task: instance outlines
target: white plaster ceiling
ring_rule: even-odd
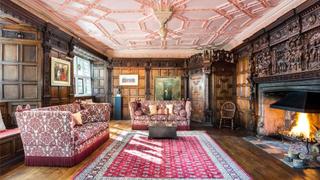
[[[296,6],[305,0],[15,0],[13,1],[33,5],[32,10],[43,13],[49,11],[47,15],[58,24],[67,29],[71,29],[73,33],[80,37],[99,49],[119,50],[139,50],[139,52],[157,50],[171,50],[172,52],[180,50],[197,50],[210,47],[219,49],[220,48],[230,46],[231,42],[242,41],[244,37],[239,36],[249,29],[253,32],[258,31],[251,25],[256,21],[260,19],[267,19],[266,14],[278,6],[285,7],[285,5]],[[169,7],[173,12],[171,18],[167,21],[166,26],[168,32],[166,40],[162,41],[156,30],[160,29],[160,25],[153,13],[160,3],[162,7]],[[52,16],[58,16],[54,20]]]

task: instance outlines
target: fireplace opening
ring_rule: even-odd
[[[296,168],[320,168],[320,158],[319,154],[320,144],[320,93],[314,92],[315,93],[287,91],[280,91],[281,87],[276,88],[268,86],[267,88],[261,88],[259,92],[258,107],[259,113],[258,111],[259,116],[257,128],[257,136],[260,140],[247,140],[271,154],[291,167]],[[296,154],[292,159],[291,154]],[[298,157],[299,154],[302,157]]]

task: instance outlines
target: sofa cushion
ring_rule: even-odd
[[[139,110],[135,111],[135,113],[136,116],[140,116],[144,113],[143,112],[142,110]]]
[[[82,126],[75,126],[74,129],[75,130],[79,132],[80,133],[84,132],[88,132],[93,136],[94,136],[100,132],[105,129],[109,126],[107,122],[95,122],[93,123],[89,123],[85,124]]]
[[[92,115],[91,118],[91,122],[105,122],[106,120],[106,115],[104,114],[95,114],[97,115]]]
[[[164,121],[168,120],[168,115],[152,115],[151,118],[151,120],[156,121]]]
[[[91,116],[88,110],[82,110],[80,111],[81,115],[82,123],[85,124],[91,122]]]
[[[142,116],[137,116],[136,115],[135,120],[141,120],[150,121],[151,120],[151,116],[149,115],[140,115]]]
[[[168,117],[168,121],[186,121],[187,120],[186,117],[183,117],[179,115],[169,115]]]
[[[149,105],[150,115],[156,115],[157,113],[157,105]]]
[[[74,130],[74,135],[75,139],[74,137],[75,141],[75,145],[79,145],[81,144],[92,137],[92,134],[89,132],[80,132],[76,130]]]
[[[163,109],[158,109],[157,112],[158,115],[169,115],[169,109],[167,108]]]
[[[186,117],[187,114],[185,110],[181,110],[179,113],[180,116],[185,117]]]

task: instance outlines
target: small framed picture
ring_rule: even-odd
[[[78,89],[77,87],[78,91],[78,94],[84,94],[84,88],[83,79],[82,78],[78,78],[78,83],[77,81]]]
[[[122,86],[138,86],[138,75],[119,75],[119,85]]]
[[[70,86],[70,62],[52,57],[51,58],[51,86]]]

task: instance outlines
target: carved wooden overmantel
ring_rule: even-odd
[[[250,70],[249,76],[246,78],[250,85],[250,109],[252,113],[250,119],[250,124],[253,125],[250,129],[255,129],[255,125],[259,127],[264,122],[257,122],[257,103],[258,95],[256,88],[262,83],[270,83],[307,80],[316,79],[320,79],[320,1],[309,1],[293,9],[290,16],[285,15],[278,20],[247,39],[241,46],[246,48],[236,48],[231,51],[235,53],[236,60],[241,60],[241,58],[248,58],[249,62]]]
[[[227,100],[218,96],[225,93],[229,94],[229,89],[234,87],[232,85],[232,77],[229,77],[225,80],[226,76],[233,76],[234,64],[233,55],[230,51],[220,50],[206,50],[203,54],[201,53],[196,54],[187,59],[185,66],[187,66],[186,70],[189,70],[190,80],[193,81],[193,76],[199,76],[201,73],[204,77],[204,96],[202,97],[203,101],[203,109],[200,108],[200,112],[204,112],[203,116],[193,117],[196,118],[203,117],[201,124],[204,125],[213,125],[215,121],[218,117],[217,113],[219,113],[219,109],[217,105],[216,106],[217,98],[223,101],[218,101],[221,102]],[[192,98],[194,93],[198,97],[197,91],[194,91],[194,88],[198,88],[198,81],[196,78],[193,82],[189,82],[191,88],[189,93],[191,97],[191,101],[199,101]],[[223,85],[217,85],[215,81],[216,81],[217,77]],[[217,94],[216,88],[220,88],[219,95],[215,95]],[[214,73],[212,76],[212,69]],[[226,87],[224,83],[227,83]],[[210,88],[214,86],[214,89]],[[198,102],[195,102],[197,106]],[[230,92],[234,90],[231,89]],[[200,121],[194,120],[198,122]],[[233,99],[226,99],[229,100]],[[199,107],[196,108],[199,109]]]

